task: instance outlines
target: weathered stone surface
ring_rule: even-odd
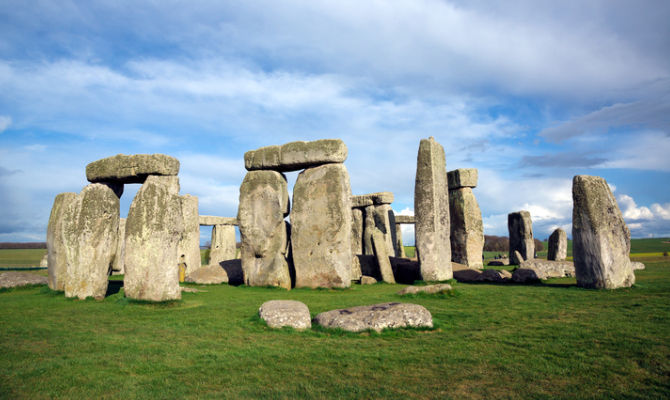
[[[394,241],[395,241],[395,221],[392,209],[388,203],[374,206],[374,215],[375,227],[382,233],[387,249],[388,256],[396,256]]]
[[[227,225],[232,225],[237,226],[238,224],[237,218],[233,217],[222,217],[218,216],[200,215],[198,220],[200,226],[204,226]]]
[[[375,255],[381,274],[382,280],[387,283],[395,283],[395,281],[389,257],[388,250],[384,236],[378,229],[374,229],[372,235],[372,239]]]
[[[116,251],[118,238],[119,210],[119,200],[114,191],[106,185],[98,183],[94,183],[86,186],[74,199],[63,212],[63,223],[64,241],[67,263],[64,286],[65,296],[83,299],[89,297],[104,298],[108,284],[108,278]]]
[[[200,268],[192,272],[185,278],[185,282],[195,283],[200,284],[215,284],[228,283],[229,279],[226,270],[217,264],[218,265],[211,265]]]
[[[234,259],[236,258],[236,243],[235,226],[231,225],[213,225],[212,230],[210,252],[209,261],[209,265],[217,266],[224,261]]]
[[[451,241],[452,261],[467,265],[471,268],[481,268],[483,264],[484,230],[481,212],[476,199],[470,187],[463,187],[456,189],[449,189],[449,196],[450,219],[451,233]]]
[[[502,259],[492,260],[488,262],[488,266],[508,266],[509,264],[509,259],[507,258]]]
[[[573,257],[576,271],[577,285],[588,288],[603,288],[612,289],[622,287],[629,287],[635,283],[635,276],[632,269],[629,257],[630,249],[630,232],[624,221],[622,214],[612,193],[606,181],[601,177],[582,175],[576,175],[573,180]]]
[[[363,215],[364,219],[363,226],[363,255],[374,255],[374,250],[372,242],[372,234],[376,228],[375,227],[375,207],[372,205],[365,207]]]
[[[149,175],[175,176],[178,174],[180,165],[176,158],[161,154],[146,154],[128,155],[118,154],[118,155],[102,159],[91,163],[86,166],[86,175],[89,182],[107,182],[130,183],[143,183]]]
[[[66,275],[67,262],[63,215],[64,211],[76,198],[77,193],[60,193],[55,198],[48,223],[47,232],[47,249],[48,285],[53,290],[60,291],[64,291],[64,286]]]
[[[364,227],[363,222],[363,210],[356,208],[352,208],[351,242],[352,255],[364,254],[363,251],[363,231]]]
[[[292,231],[292,251],[296,277],[296,287],[350,287],[352,257],[351,250],[351,192],[348,172],[343,164],[328,164],[306,170],[300,173],[294,186],[293,201],[294,207],[291,215]]]
[[[557,228],[550,236],[548,242],[548,252],[547,259],[551,261],[564,261],[567,257],[567,235],[565,231],[559,228]]]
[[[180,299],[182,294],[179,285],[178,254],[179,242],[184,229],[181,201],[179,194],[179,179],[175,176],[159,176],[153,175],[148,177],[137,193],[131,205],[126,222],[124,291],[127,298],[153,301],[162,301]]]
[[[500,283],[508,281],[511,279],[512,275],[509,271],[503,270],[486,269],[482,271],[480,275],[476,279],[476,281],[481,282],[495,282]]]
[[[518,250],[514,250],[514,257],[516,261],[516,265],[518,265],[525,261],[524,258]],[[510,264],[512,263],[510,260]]]
[[[46,252],[40,261],[39,267],[42,268],[48,268],[48,255]]]
[[[647,267],[641,262],[637,262],[631,261],[631,266],[633,270],[643,270]]]
[[[33,273],[17,271],[8,271],[0,273],[0,288],[7,288],[31,285],[44,285],[48,284],[48,278],[44,276],[38,275]]]
[[[392,192],[378,192],[374,193],[360,195],[355,195],[351,197],[352,207],[356,208],[365,207],[372,205],[390,204],[394,201],[394,196]]]
[[[396,223],[395,226],[395,241],[394,246],[396,250],[396,257],[402,257],[402,258],[406,257],[405,249],[404,246],[402,238],[402,233],[401,224]]]
[[[432,320],[432,316],[426,308],[420,305],[405,303],[383,303],[373,305],[334,310],[321,313],[314,318],[314,322],[326,328],[338,328],[346,331],[357,332],[368,330],[374,330],[379,332],[385,329],[393,329],[407,327],[427,327],[432,328],[433,324]]]
[[[374,277],[363,275],[360,281],[361,285],[367,285],[376,284],[378,281]]]
[[[239,227],[242,241],[241,252],[241,260],[245,284],[251,286],[273,286],[291,289],[291,279],[287,258],[288,237],[287,226],[283,218],[289,213],[289,204],[286,177],[277,171],[250,171],[246,175],[240,188],[238,215]],[[346,246],[351,246],[349,240]]]
[[[281,172],[295,171],[307,168],[315,167],[323,164],[332,163],[343,163],[347,157],[347,148],[343,141],[339,139],[324,139],[308,142],[301,141],[288,143],[280,146],[269,146],[246,152],[244,156],[245,162],[245,168],[250,171],[255,170],[273,170]]]
[[[478,174],[478,170],[473,168],[468,169],[458,169],[447,172],[448,183],[448,187],[450,190],[469,187],[469,188],[473,188],[477,186]]]
[[[444,148],[432,138],[421,140],[417,160],[414,207],[415,207],[415,240],[422,276],[425,281],[440,281],[452,278],[450,232],[449,203]]]
[[[125,252],[125,232],[126,218],[120,218],[119,223],[117,237],[118,238],[117,243],[116,254],[113,261],[112,265],[112,269],[113,273],[120,274],[124,274],[125,272],[124,264]]]
[[[270,328],[276,328],[289,327],[300,330],[311,329],[311,320],[308,307],[304,303],[293,300],[272,300],[263,303],[259,309],[259,315],[261,319],[265,321]]]
[[[396,224],[414,224],[415,222],[415,217],[412,215],[395,215]]]
[[[528,211],[520,211],[508,214],[509,246],[509,254],[510,264],[519,264],[520,260],[516,256],[514,252],[518,251],[525,261],[534,258],[534,241],[533,237],[531,216]]]
[[[512,275],[509,271],[503,270],[488,269],[484,270],[470,268],[464,264],[453,263],[454,278],[460,282],[487,282],[502,283],[507,282],[511,279]]]
[[[433,284],[435,285],[417,286],[409,286],[396,293],[399,295],[403,295],[423,293],[429,294],[442,293],[447,292],[452,290],[452,286],[448,284]]]
[[[198,198],[187,194],[180,197],[182,209],[182,213],[184,222],[184,230],[179,244],[178,253],[178,259],[177,263],[185,263],[186,267],[186,276],[197,270],[201,267],[200,242],[200,231],[198,205]]]
[[[536,275],[541,279],[567,277],[571,277],[575,276],[575,268],[573,263],[568,261],[555,261],[539,259],[530,259],[532,260],[527,260],[520,263],[519,267],[523,269],[531,269],[536,271]]]
[[[512,277],[512,281],[516,283],[530,283],[539,282],[541,278],[538,276],[538,272],[536,270],[527,268],[519,268],[514,271]]]

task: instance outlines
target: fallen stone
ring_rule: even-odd
[[[265,321],[270,328],[275,328],[290,327],[298,330],[311,329],[311,320],[308,307],[302,302],[291,300],[272,300],[263,303],[259,309],[259,315],[261,319]]]
[[[231,217],[210,216],[208,215],[200,215],[198,219],[199,225],[202,226],[228,225],[238,226],[238,222],[237,218]]]
[[[126,222],[126,229],[124,290],[126,297],[140,300],[155,301],[177,300],[181,298],[181,290],[179,284],[178,253],[179,242],[184,229],[181,201],[179,194],[179,179],[175,176],[159,176],[153,175],[148,177],[137,193],[131,204]]]
[[[293,261],[295,269],[295,287],[349,287],[351,283],[351,265],[352,260],[351,245],[351,192],[348,172],[343,164],[328,164],[304,170],[300,173],[294,186],[293,199],[293,211],[291,215],[291,240]]]
[[[567,257],[567,235],[565,231],[559,228],[557,228],[550,236],[548,242],[548,252],[547,259],[551,261],[564,261]]]
[[[470,187],[464,187],[449,190],[450,225],[451,229],[450,235],[451,243],[452,261],[467,265],[471,268],[481,268],[483,264],[484,230],[481,212],[476,199]]]
[[[250,171],[246,175],[240,188],[238,215],[239,227],[242,242],[241,249],[241,263],[244,274],[245,284],[249,286],[274,286],[291,290],[291,278],[287,259],[288,249],[288,237],[287,226],[284,219],[289,212],[289,203],[286,178],[283,174],[275,171]]]
[[[47,256],[48,278],[48,284],[51,289],[57,291],[64,291],[67,263],[67,250],[65,242],[65,238],[63,214],[65,209],[76,199],[77,193],[61,193],[55,197],[48,223],[47,232]]]
[[[297,171],[302,169],[316,167],[323,164],[334,163],[343,163],[347,157],[347,148],[343,141],[339,139],[324,139],[308,142],[301,141],[288,143],[280,146],[269,146],[246,152],[244,156],[245,162],[245,168],[250,171],[255,170],[272,170],[282,172]]]
[[[361,277],[360,284],[363,285],[368,285],[375,284],[379,281],[373,277],[364,275]]]
[[[373,330],[380,333],[383,329],[394,329],[408,327],[433,327],[432,316],[426,308],[420,305],[405,303],[384,303],[372,305],[333,310],[321,313],[314,318],[314,322],[326,328],[336,329],[337,328],[347,331],[354,332],[359,332],[367,330]]]
[[[24,286],[31,285],[44,285],[48,284],[48,277],[39,275],[33,273],[16,271],[9,271],[0,273],[0,288],[7,288]]]
[[[228,275],[226,271],[219,265],[210,265],[208,266],[202,267],[192,272],[185,278],[185,282],[200,284],[217,284],[228,283]]]
[[[515,259],[517,263],[516,265],[520,265],[524,260],[525,262],[524,258],[518,250],[515,250],[514,253]],[[511,265],[511,262],[510,263]]]
[[[452,290],[452,286],[448,284],[433,284],[435,285],[419,286],[409,286],[396,293],[399,295],[403,295],[423,293],[429,294],[444,293]]]
[[[468,169],[458,169],[448,172],[447,176],[448,182],[448,187],[450,190],[468,187],[473,188],[477,186],[478,174],[478,170],[473,168]]]
[[[416,245],[423,281],[441,281],[451,279],[453,275],[451,264],[449,201],[447,184],[445,155],[443,147],[432,138],[421,140],[417,160],[414,208],[415,206],[415,227]]]
[[[531,216],[528,211],[520,211],[508,214],[509,248],[509,254],[510,264],[517,265],[521,263],[515,254],[515,250],[519,252],[524,261],[534,258],[534,252],[535,248],[533,236]]]
[[[186,275],[188,275],[202,267],[201,266],[200,241],[200,226],[198,222],[199,217],[198,206],[198,198],[187,194],[180,197],[184,224],[184,230],[178,248],[178,259],[177,263],[185,263]]]
[[[108,284],[108,279],[116,253],[118,237],[119,211],[119,199],[111,188],[104,184],[98,183],[93,183],[86,186],[74,199],[63,212],[63,227],[64,241],[67,263],[64,286],[65,296],[69,298],[74,297],[81,299],[89,297],[100,299],[106,295]]]
[[[490,266],[508,266],[509,264],[509,259],[496,259],[498,260],[493,260],[489,261],[487,265]]]
[[[178,175],[180,164],[176,158],[161,154],[146,154],[128,155],[118,154],[118,155],[102,159],[91,163],[86,166],[86,174],[88,181],[93,183],[98,182],[135,183],[143,183],[149,175],[175,176]]]
[[[516,283],[530,283],[539,282],[541,278],[538,275],[537,271],[533,269],[523,268],[517,268],[512,275],[512,281]]]
[[[641,262],[637,262],[631,261],[631,266],[633,270],[643,270],[647,267]]]
[[[630,249],[630,232],[614,197],[605,179],[596,176],[578,175],[573,178],[573,256],[578,286],[588,288],[601,288],[612,289],[632,286],[635,282],[635,278],[629,257]]]
[[[384,235],[377,229],[375,229],[372,235],[373,247],[374,247],[375,255],[380,271],[383,281],[387,283],[395,284],[396,283],[387,250],[386,243],[384,239]]]
[[[527,269],[532,269],[536,271],[536,275],[541,279],[568,277],[575,277],[575,268],[573,263],[568,261],[555,261],[539,259],[531,259],[520,263],[520,268]]]
[[[511,279],[512,275],[509,271],[503,270],[486,269],[488,270],[483,270],[481,274],[477,277],[475,281],[482,282],[495,282],[500,283],[508,281]]]

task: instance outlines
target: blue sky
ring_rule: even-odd
[[[43,241],[54,195],[65,191],[79,192],[86,184],[84,169],[89,162],[114,154],[165,153],[179,158],[181,190],[199,197],[201,214],[236,216],[244,152],[266,145],[323,138],[343,138],[349,149],[348,167],[354,194],[394,191],[396,212],[411,213],[418,140],[432,135],[445,147],[448,169],[471,167],[480,169],[479,185],[475,190],[484,217],[486,234],[507,235],[506,214],[521,209],[531,210],[536,238],[544,239],[559,225],[570,232],[572,177],[577,174],[602,175],[610,183],[634,237],[670,236],[670,23],[669,1],[510,1],[500,2],[416,0],[380,1],[70,1],[5,1],[0,4],[0,241]],[[126,212],[137,185],[128,185],[122,200],[122,215]],[[291,185],[297,174],[288,174]]]

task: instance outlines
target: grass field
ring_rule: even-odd
[[[558,279],[531,286],[454,283],[455,295],[402,298],[394,294],[405,285],[354,286],[347,290],[295,290],[218,286],[196,286],[205,292],[185,293],[181,301],[164,304],[137,303],[124,298],[122,290],[100,301],[75,301],[42,286],[0,291],[0,398],[449,398],[668,398],[670,387],[670,261],[648,262],[646,271],[636,271],[637,283],[634,288],[611,291],[583,290],[574,286],[574,279]],[[414,302],[429,308],[436,322],[436,329],[354,334],[316,329],[305,332],[269,329],[256,317],[259,305],[269,299],[297,299],[308,305],[312,314],[336,308],[390,301]]]

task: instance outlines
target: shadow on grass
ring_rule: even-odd
[[[123,288],[123,280],[110,280],[108,283],[107,291],[106,292],[105,297],[108,297],[117,293]]]

